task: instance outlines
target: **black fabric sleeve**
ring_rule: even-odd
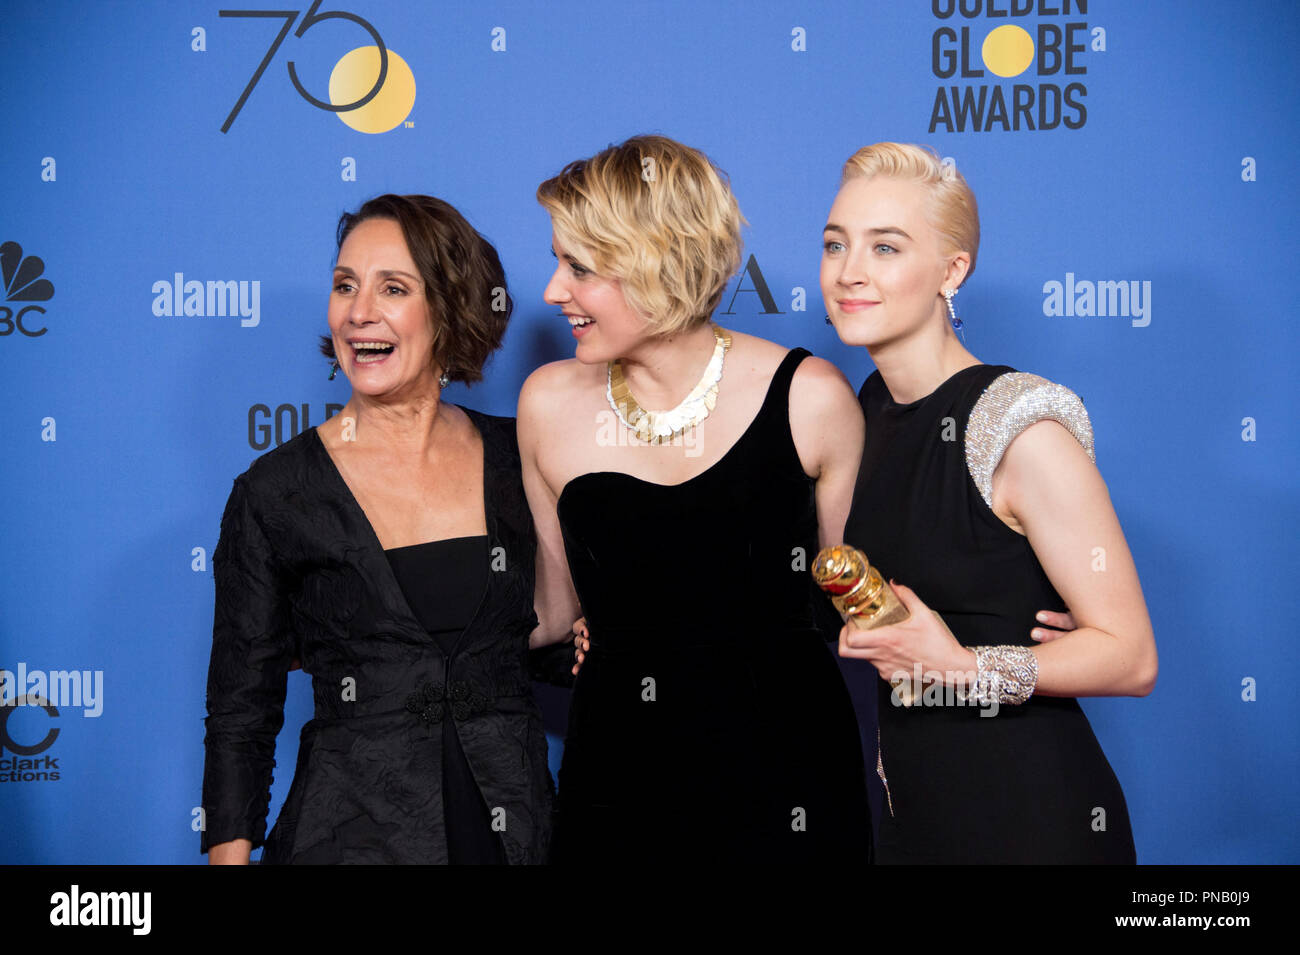
[[[529,667],[532,680],[570,689],[574,683],[572,668],[576,662],[576,648],[571,640],[529,650]]]
[[[214,553],[215,603],[212,650],[208,675],[203,797],[204,821],[200,851],[237,838],[251,839],[254,849],[262,845],[265,835],[276,738],[282,725],[287,675],[294,653],[284,575],[252,505],[245,477],[236,480],[222,519],[219,543]]]
[[[809,574],[809,585],[811,589],[815,623],[823,638],[826,642],[838,644],[839,636],[844,624],[843,619],[832,603],[829,595],[816,584]]]

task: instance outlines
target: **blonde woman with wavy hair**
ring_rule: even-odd
[[[709,319],[740,262],[742,216],[725,178],[704,154],[662,136],[639,136],[569,165],[538,188],[538,199],[551,216],[556,267],[544,299],[559,308],[575,339],[575,357],[538,368],[520,391],[518,424],[525,488],[538,531],[538,610],[546,639],[561,639],[576,616],[585,616],[590,647],[573,691],[552,853],[554,861],[866,861],[870,854],[870,825],[861,748],[847,689],[815,619],[821,597],[812,590],[808,566],[819,545],[840,540],[862,445],[861,414],[846,379],[830,364],[797,350],[717,326]]]
[[[820,281],[828,314],[843,342],[865,347],[876,367],[859,392],[868,435],[845,534],[894,585],[911,618],[875,630],[842,629],[839,653],[871,662],[878,669],[879,774],[887,794],[877,849],[881,863],[1133,863],[1136,855],[1124,794],[1076,698],[1082,696],[1145,696],[1158,674],[1156,647],[1136,568],[1097,466],[1090,420],[1080,398],[1063,386],[1003,365],[984,365],[959,341],[955,295],[974,272],[980,237],[976,197],[955,167],[917,146],[878,142],[849,158],[825,228]]]

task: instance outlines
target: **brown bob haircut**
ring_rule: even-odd
[[[336,239],[339,249],[356,225],[371,219],[390,219],[400,226],[409,252],[421,277],[434,324],[433,366],[444,371],[450,380],[470,384],[482,380],[482,368],[493,351],[501,346],[513,305],[497,250],[448,203],[432,196],[384,194],[366,201],[355,213],[344,213],[339,220]],[[336,357],[331,336],[322,336],[320,352],[332,360]]]

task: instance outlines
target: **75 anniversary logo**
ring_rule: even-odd
[[[288,77],[298,94],[316,108],[334,113],[350,127],[366,133],[384,133],[403,123],[414,105],[415,85],[413,74],[404,60],[387,46],[377,30],[369,21],[351,11],[320,11],[322,0],[315,0],[299,21],[300,10],[219,10],[219,17],[279,20],[284,22],[221,127],[222,134],[229,131],[291,30],[299,40],[316,25],[329,20],[344,20],[355,24],[370,37],[372,43],[352,49],[338,60],[329,76],[327,98],[320,98],[308,89],[300,77],[294,60],[286,61]]]

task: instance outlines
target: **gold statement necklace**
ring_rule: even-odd
[[[682,402],[674,409],[663,411],[652,411],[642,408],[630,391],[625,378],[620,360],[609,361],[607,376],[607,397],[619,420],[641,440],[651,444],[660,444],[671,441],[702,422],[715,407],[719,381],[722,374],[724,357],[731,343],[730,333],[709,322],[715,337],[715,348],[700,380]]]

